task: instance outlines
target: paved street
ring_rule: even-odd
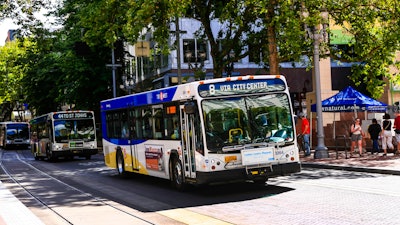
[[[134,177],[122,180],[124,184],[110,188],[115,179],[116,172],[105,167],[101,162],[102,158],[98,156],[91,160],[79,160],[51,163],[44,161],[35,161],[36,165],[45,168],[50,168],[58,174],[62,176],[78,175],[90,185],[103,186],[99,189],[110,189],[114,193],[121,191],[121,195],[114,195],[114,201],[126,202],[131,208],[123,206],[138,218],[142,217],[149,221],[162,217],[164,221],[169,221],[175,224],[250,224],[258,225],[275,224],[398,224],[400,219],[393,216],[393,211],[400,203],[400,176],[392,175],[386,171],[399,171],[399,159],[390,155],[385,157],[366,155],[362,158],[356,158],[346,159],[342,157],[316,160],[312,157],[302,158],[303,164],[303,172],[289,176],[270,179],[266,187],[257,187],[250,184],[233,184],[213,186],[205,188],[194,188],[186,193],[180,193],[168,188],[167,183],[155,178],[145,179]],[[11,225],[26,224],[22,221],[31,220],[33,224],[65,224],[61,222],[57,223],[43,215],[43,211],[38,208],[27,207],[22,204],[6,189],[3,182],[0,189],[1,207],[6,210],[0,210],[0,225]],[[67,209],[72,212],[73,207],[66,205],[54,199],[52,204],[57,204],[59,209]],[[74,219],[76,225],[86,224],[83,216],[80,220]],[[370,169],[373,173],[357,172],[363,169]],[[126,192],[121,190],[128,186],[135,187]],[[26,163],[34,162],[33,159],[27,158]],[[81,207],[80,210],[89,210],[89,207]],[[100,220],[96,223],[100,225],[106,220]],[[121,207],[120,203],[114,202],[113,205]],[[76,169],[65,167],[77,165]],[[323,167],[334,167],[335,169],[324,169]],[[105,211],[101,215],[106,215],[111,212]],[[150,224],[160,224],[155,221]],[[5,152],[9,155],[14,152]],[[93,207],[94,212],[99,211]],[[0,150],[0,155],[5,153]],[[64,169],[65,175],[61,174]]]

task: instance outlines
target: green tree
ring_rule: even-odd
[[[302,22],[299,18],[300,3],[296,1],[275,0],[271,1],[257,1],[253,0],[239,1],[234,0],[214,1],[191,0],[171,1],[163,0],[159,1],[147,0],[139,1],[99,1],[95,3],[89,3],[81,9],[78,15],[82,21],[78,24],[85,28],[85,40],[92,44],[102,40],[109,45],[121,38],[134,43],[148,32],[152,32],[152,38],[164,51],[169,51],[170,24],[180,17],[192,18],[200,21],[202,26],[196,34],[198,38],[208,40],[211,47],[210,51],[212,56],[214,68],[214,77],[221,77],[224,69],[233,62],[237,61],[251,53],[256,55],[253,49],[261,49],[266,56],[264,63],[260,60],[271,73],[279,74],[279,62],[298,59],[304,52],[304,33]],[[219,30],[216,35],[211,26],[212,21],[219,21],[224,29]],[[246,47],[252,45],[251,51]],[[233,51],[235,56],[230,57]]]
[[[21,42],[14,42],[6,43],[4,46],[0,47],[0,104],[3,104],[7,106],[7,108],[3,108],[3,115],[7,118],[10,114],[13,108],[19,103],[24,103],[24,88],[21,81],[23,80],[25,75],[28,68],[26,64],[21,64],[20,61],[21,59],[26,57],[26,49],[34,43],[25,40]]]
[[[2,1],[0,8],[0,21],[6,18],[12,18],[15,23],[19,26],[19,31],[21,36],[36,34],[40,34],[40,32],[35,32],[36,28],[41,28],[43,25],[41,21],[37,17],[37,13],[44,9],[50,9],[52,6],[52,0],[20,0],[16,1]]]
[[[198,34],[210,41],[215,68],[214,73],[218,78],[226,65],[250,54],[244,47],[249,43],[255,44],[266,55],[264,63],[271,73],[279,73],[279,63],[286,61],[296,61],[303,55],[312,55],[312,40],[306,36],[305,24],[312,28],[322,21],[320,14],[321,10],[327,10],[332,18],[340,25],[350,24],[348,32],[354,35],[355,42],[351,44],[355,52],[338,52],[335,48],[330,49],[331,57],[356,62],[363,62],[354,67],[352,79],[367,84],[367,89],[376,97],[382,93],[383,87],[382,77],[388,78],[394,82],[398,82],[398,76],[394,76],[388,73],[389,65],[397,65],[393,57],[399,46],[398,41],[399,24],[397,1],[393,0],[356,1],[352,0],[307,0],[299,1],[277,0],[244,0],[204,1],[198,0],[166,1],[143,0],[139,1],[99,1],[87,5],[86,13],[81,16],[81,24],[86,30],[85,36],[89,42],[105,38],[104,43],[111,43],[120,37],[124,37],[133,43],[147,30],[152,30],[154,39],[163,46],[168,46],[169,24],[177,17],[184,16],[199,20],[202,26]],[[216,40],[211,29],[210,24],[213,19],[218,19],[227,29],[219,31]],[[234,58],[226,57],[232,50],[236,53]],[[308,12],[308,18],[302,18],[304,10]],[[218,39],[222,40],[224,48],[221,49]],[[98,23],[102,26],[92,26]]]
[[[99,113],[99,103],[100,101],[111,97],[109,88],[111,81],[111,73],[107,71],[105,65],[109,57],[104,53],[110,49],[100,48],[88,51],[84,56],[76,54],[75,41],[72,34],[65,39],[65,31],[54,32],[52,37],[40,41],[37,47],[37,51],[32,50],[25,61],[29,66],[29,70],[23,81],[25,90],[26,100],[29,104],[34,107],[37,114],[41,114],[53,111],[60,110],[60,106],[65,105],[73,106],[74,109],[84,109],[93,110]]]
[[[109,47],[113,47],[113,43],[121,39],[134,43],[150,32],[152,33],[152,40],[156,42],[162,51],[168,51],[175,46],[170,46],[169,40],[170,32],[170,25],[177,17],[186,17],[198,20],[202,25],[197,34],[199,38],[204,38],[210,42],[215,76],[220,77],[225,67],[231,63],[253,53],[255,48],[261,50],[264,56],[262,63],[271,74],[279,74],[279,62],[296,61],[303,55],[312,56],[312,40],[307,35],[306,27],[312,28],[322,22],[320,12],[325,9],[338,25],[342,25],[354,38],[350,45],[352,51],[343,51],[333,48],[323,52],[329,52],[331,57],[345,61],[360,62],[355,64],[351,78],[357,83],[365,83],[369,91],[375,97],[382,95],[384,83],[381,78],[386,78],[395,83],[399,83],[399,76],[389,73],[389,66],[399,66],[393,57],[399,46],[399,8],[396,0],[364,0],[360,1],[350,0],[304,0],[300,1],[278,0],[215,0],[211,1],[191,0],[131,0],[125,1],[107,0],[89,1],[65,0],[64,5],[59,15],[66,16],[65,26],[71,28],[73,32],[82,34],[82,40],[86,42],[92,47],[103,45]],[[211,29],[211,22],[216,20],[224,25],[215,38],[214,33]],[[321,48],[332,47],[322,43]],[[232,57],[228,57],[232,51],[236,54]],[[66,29],[66,36],[72,33]],[[308,12],[308,17],[303,16],[304,12]],[[252,45],[252,51],[246,47]],[[26,1],[38,3],[42,1]]]
[[[400,76],[397,74],[391,74],[388,68],[393,67],[400,68],[399,63],[395,58],[395,53],[400,49],[400,22],[399,17],[400,9],[398,0],[347,0],[333,1],[328,1],[327,8],[332,18],[337,24],[342,26],[353,37],[350,46],[352,51],[336,51],[332,50],[332,52],[340,56],[341,61],[356,62],[361,62],[354,65],[351,78],[356,84],[365,83],[368,91],[376,98],[380,97],[384,90],[383,88],[385,84],[383,77],[394,83],[400,84]]]

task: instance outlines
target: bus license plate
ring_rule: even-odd
[[[69,142],[69,147],[72,148],[82,148],[83,146],[83,142]]]
[[[249,149],[243,150],[241,151],[242,159],[242,165],[251,165],[264,164],[269,162],[274,161],[274,148],[272,147],[268,148],[256,149]]]

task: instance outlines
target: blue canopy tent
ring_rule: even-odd
[[[381,102],[367,96],[361,93],[354,89],[350,85],[348,87],[336,94],[329,98],[322,101],[322,112],[350,112],[354,111],[356,115],[357,111],[383,112],[386,112],[387,108],[387,104]],[[311,112],[316,112],[316,103],[311,106]]]
[[[350,85],[348,87],[331,97],[322,101],[322,112],[344,112],[361,111],[382,112],[386,112],[387,108],[387,104],[381,102],[367,96],[361,93],[354,89]],[[314,112],[316,111],[316,104],[311,105],[311,111]]]

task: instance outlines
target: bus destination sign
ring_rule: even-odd
[[[56,119],[82,119],[93,118],[93,114],[89,112],[68,112],[66,113],[57,113],[53,115],[53,118]]]
[[[281,79],[276,78],[274,79],[268,79],[240,80],[225,82],[217,83],[203,84],[198,86],[200,96],[204,97],[234,95],[248,93],[261,93],[277,91],[281,91],[285,89],[285,82]]]

